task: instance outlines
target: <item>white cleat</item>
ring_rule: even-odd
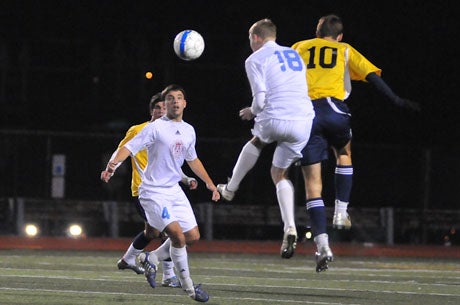
[[[320,272],[324,271],[328,269],[328,263],[333,261],[333,255],[331,249],[328,247],[322,247],[320,251],[315,253],[316,264],[316,272]]]
[[[148,282],[152,288],[156,288],[156,275],[158,268],[158,259],[156,255],[152,252],[144,252],[139,255],[139,260],[142,265],[143,265],[144,269],[144,274]]]
[[[232,201],[235,195],[235,192],[233,191],[229,191],[227,188],[227,184],[218,184],[217,187],[218,192],[221,194],[222,198],[228,201]]]
[[[281,257],[287,259],[291,258],[294,254],[295,249],[296,247],[297,237],[297,233],[295,228],[289,228],[284,234],[282,245],[280,251]]]
[[[350,217],[347,212],[334,212],[333,221],[333,228],[339,229],[344,229],[349,230],[351,227],[352,226]]]

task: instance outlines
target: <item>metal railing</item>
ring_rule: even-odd
[[[117,202],[120,210],[120,203],[130,201],[131,168],[128,161],[123,164],[108,184],[102,183],[99,176],[109,157],[124,135],[120,132],[108,133],[85,133],[9,130],[0,130],[0,198],[36,198],[41,201],[70,202]],[[391,207],[395,210],[394,218],[397,225],[405,228],[405,237],[398,238],[398,232],[394,233],[396,241],[426,243],[437,238],[419,223],[430,223],[432,218],[443,223],[443,218],[438,219],[431,215],[431,211],[440,211],[434,215],[440,215],[446,211],[454,215],[458,208],[457,198],[458,178],[460,174],[455,147],[420,147],[409,145],[370,144],[354,142],[354,167],[353,186],[350,208],[356,211],[368,209],[380,212],[382,208]],[[220,203],[222,211],[233,205],[244,206],[243,213],[251,210],[250,205],[267,210],[276,209],[277,205],[275,190],[269,174],[273,149],[272,144],[264,150],[255,166],[244,179],[231,205],[224,202]],[[216,184],[225,182],[229,176],[240,151],[249,138],[199,138],[197,144],[198,155]],[[327,207],[332,207],[334,200],[334,160],[323,163],[323,197]],[[305,196],[302,176],[298,167],[293,167],[290,173],[296,192],[296,205],[303,210]],[[254,226],[250,229],[244,229],[244,225],[236,225],[230,230],[243,236],[270,236],[278,234],[278,228],[272,232]],[[192,203],[206,202],[210,200],[210,193],[201,183],[196,191],[186,191]],[[99,221],[104,220],[97,233],[107,236],[114,235],[115,228],[107,229],[106,215],[101,214]],[[215,218],[213,235],[229,235],[229,229],[220,233],[219,223],[224,220]],[[411,219],[399,218],[399,210],[414,211]],[[119,221],[119,232],[129,231],[130,223]],[[43,211],[43,218],[58,217],[51,211]],[[184,165],[184,172],[193,176],[188,167]],[[60,192],[53,192],[53,188],[60,187]],[[359,220],[353,217],[354,227]],[[410,227],[413,222],[419,226]]]
[[[74,200],[25,198],[3,198],[0,202],[0,209],[4,218],[2,219],[3,227],[0,234],[24,235],[24,226],[30,222],[40,227],[41,235],[50,236],[65,236],[65,230],[70,224],[77,223],[83,226],[87,237],[132,237],[143,228],[143,223],[133,203],[112,201],[78,201]],[[356,242],[382,243],[390,245],[397,244],[441,244],[449,242],[458,243],[457,237],[451,229],[460,227],[460,211],[452,210],[430,210],[422,213],[420,210],[383,207],[381,208],[350,208],[349,212],[352,217],[353,225],[351,231],[336,231],[331,228],[333,208],[327,208],[328,230],[332,240]],[[277,240],[282,238],[282,226],[280,212],[278,206],[267,207],[259,205],[224,204],[205,202],[192,205],[203,237],[207,240],[221,239],[246,240]],[[304,208],[299,206],[296,209],[296,221],[300,238],[303,238],[309,224],[309,220]]]

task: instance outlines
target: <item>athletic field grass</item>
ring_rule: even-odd
[[[202,253],[190,252],[189,259],[192,277],[196,283],[201,283],[211,296],[208,304],[236,305],[251,304],[319,304],[323,305],[336,304],[441,305],[460,304],[460,260],[445,258],[414,258],[339,256],[330,265],[330,270],[316,274],[313,256],[297,255],[287,261],[274,254]],[[123,251],[0,250],[0,305],[13,304],[83,304],[88,305],[111,304],[199,304],[185,295],[181,289],[160,287],[152,289],[143,276],[128,270],[121,271],[116,268],[116,262]],[[161,280],[161,271],[157,278],[157,282]]]

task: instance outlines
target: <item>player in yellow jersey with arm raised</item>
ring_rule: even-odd
[[[340,229],[350,229],[351,221],[347,211],[352,185],[353,168],[351,154],[351,114],[345,101],[351,93],[351,80],[366,81],[370,83],[388,99],[396,105],[414,110],[419,110],[418,103],[398,97],[381,77],[381,69],[377,67],[350,45],[341,41],[343,37],[343,24],[341,18],[335,15],[328,15],[320,18],[316,29],[316,38],[297,42],[292,46],[302,57],[307,67],[306,74],[309,94],[315,110],[315,117],[309,142],[302,152],[303,156],[300,162],[305,183],[306,201],[306,208],[310,216],[314,240],[317,246],[316,259],[316,271],[320,272],[328,269],[328,262],[333,261],[333,256],[326,231],[326,221],[325,208],[322,195],[321,161],[328,159],[328,150],[331,146],[336,158],[335,181],[335,208],[332,227]]]
[[[144,268],[136,263],[136,258],[149,243],[153,239],[160,237],[160,232],[149,225],[146,220],[145,212],[140,203],[138,198],[139,194],[139,186],[142,181],[142,174],[147,164],[147,154],[146,150],[142,150],[135,155],[131,157],[132,173],[131,190],[134,203],[140,216],[144,219],[145,225],[145,229],[137,235],[121,259],[117,263],[118,269],[130,269],[139,274],[144,274]],[[137,125],[131,126],[126,133],[125,137],[121,140],[116,151],[112,155],[111,159],[115,156],[119,148],[123,147],[128,142],[142,130],[149,123],[161,117],[165,114],[165,104],[160,92],[154,95],[151,99],[149,105],[151,120]],[[180,287],[180,283],[175,274],[171,260],[163,261],[163,272],[162,285],[164,286],[177,288]],[[196,179],[188,177],[183,173],[182,183],[193,189],[197,189],[197,183]],[[104,170],[101,175],[112,175]],[[162,240],[166,239],[162,234]]]

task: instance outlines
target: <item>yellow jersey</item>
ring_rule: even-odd
[[[381,77],[381,70],[374,65],[355,49],[347,43],[332,41],[320,38],[306,40],[297,42],[292,46],[300,55],[304,61],[307,68],[306,75],[310,99],[314,100],[326,97],[332,97],[344,101],[351,93],[351,80],[364,81],[366,77],[369,73],[374,72]]]
[[[138,189],[140,184],[142,180],[142,174],[147,164],[148,158],[146,149],[140,151],[135,155],[131,157],[132,172],[131,189],[133,198],[138,196]],[[130,140],[142,130],[149,122],[145,122],[138,125],[131,126],[126,133],[125,137],[121,141],[118,146],[118,149],[122,147]]]

